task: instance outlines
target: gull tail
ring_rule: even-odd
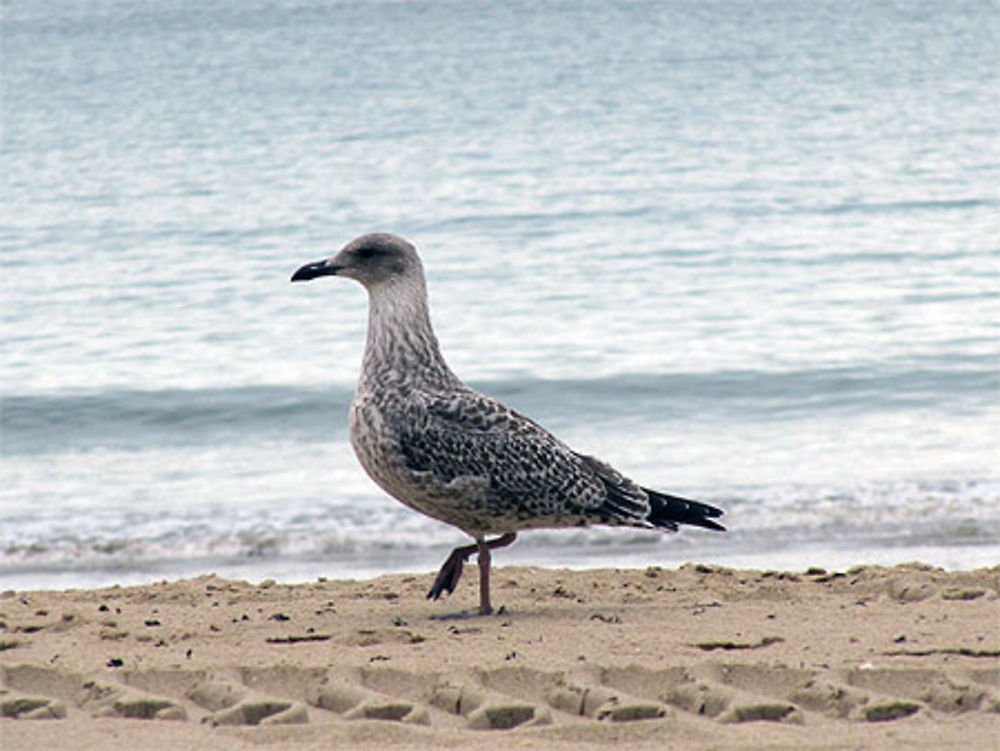
[[[651,508],[647,520],[655,526],[667,529],[676,530],[678,524],[685,524],[720,531],[726,531],[723,526],[711,519],[720,517],[724,514],[723,510],[707,504],[661,493],[647,488],[642,488],[648,496]]]

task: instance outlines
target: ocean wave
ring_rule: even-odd
[[[749,421],[800,419],[836,412],[849,414],[876,413],[905,409],[939,409],[958,414],[991,407],[999,381],[989,362],[967,361],[964,367],[875,371],[858,368],[832,368],[791,372],[728,371],[719,373],[621,375],[592,379],[511,378],[475,383],[478,388],[554,427],[581,422],[681,421],[690,417]],[[327,441],[334,430],[344,430],[353,387],[335,384],[327,387],[284,386],[79,392],[4,396],[0,416],[4,454],[29,454],[104,447],[143,448],[160,445],[198,445],[223,440],[235,443],[274,440]]]
[[[143,390],[118,390],[35,395],[17,395],[4,397],[1,417],[4,452],[10,454],[89,449],[98,447],[143,448],[158,445],[194,445],[222,440],[242,441],[253,435],[255,440],[306,438],[319,432],[320,426],[343,420],[352,393],[348,388],[257,387]]]
[[[347,576],[361,568],[374,571],[394,560],[411,569],[431,568],[463,536],[382,496],[321,503],[305,499],[279,504],[204,504],[182,508],[146,510],[130,506],[94,508],[31,509],[9,516],[0,534],[0,579],[82,571],[174,576],[179,572],[247,567],[276,574],[301,568],[305,564],[334,576]],[[640,558],[667,561],[713,559],[770,551],[807,561],[815,550],[884,551],[937,548],[975,550],[971,558],[994,558],[1000,550],[1000,518],[995,513],[1000,497],[1000,481],[943,479],[831,486],[797,485],[704,489],[704,494],[726,507],[729,530],[725,535],[689,530],[673,535],[620,528],[537,530],[522,535],[509,561],[596,565]]]
[[[812,208],[815,213],[837,215],[859,213],[906,213],[918,211],[943,211],[988,208],[993,209],[997,204],[996,200],[983,198],[959,198],[961,199],[919,200],[909,200],[885,202],[847,202],[835,205]]]

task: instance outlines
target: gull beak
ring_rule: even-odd
[[[308,281],[318,277],[336,275],[339,270],[344,267],[329,263],[325,260],[307,264],[295,271],[291,278],[290,282],[304,281]]]

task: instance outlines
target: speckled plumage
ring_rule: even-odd
[[[430,323],[423,269],[414,247],[399,237],[376,233],[357,238],[333,258],[299,269],[292,281],[327,275],[348,276],[362,282],[369,292],[369,321],[363,364],[350,415],[350,432],[353,449],[366,472],[384,491],[408,506],[466,532],[481,544],[487,534],[511,535],[519,530],[602,524],[675,530],[679,522],[722,530],[711,518],[723,513],[715,507],[646,490],[596,458],[580,455],[530,419],[463,384],[445,364]]]

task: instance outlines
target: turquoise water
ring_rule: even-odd
[[[391,230],[414,240],[425,257],[434,320],[445,355],[460,376],[535,417],[579,450],[600,455],[645,484],[718,502],[728,509],[726,536],[693,530],[669,537],[619,530],[528,533],[498,561],[580,566],[706,561],[771,568],[919,559],[956,568],[1000,561],[1000,132],[1000,10],[991,2],[395,3],[96,1],[6,4],[3,9],[2,408],[3,486],[0,490],[0,586],[56,586],[148,580],[204,572],[283,580],[434,568],[461,535],[387,499],[363,476],[346,443],[346,409],[359,363],[365,322],[363,291],[346,282],[288,285],[290,272],[368,230]]]

